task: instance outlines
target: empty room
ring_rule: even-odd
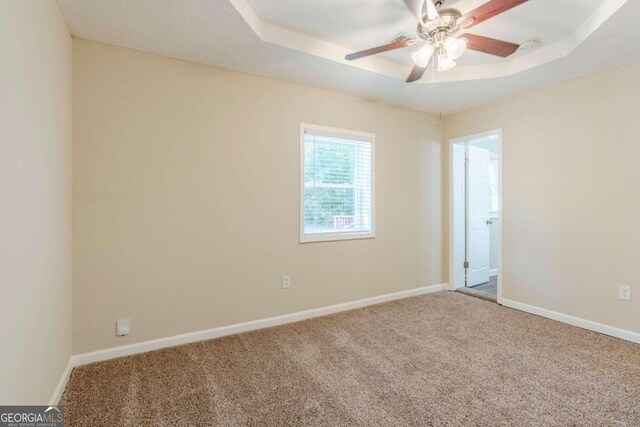
[[[0,0],[0,426],[640,426],[640,224],[640,85],[640,0]]]

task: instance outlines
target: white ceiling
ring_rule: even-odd
[[[417,24],[416,19],[408,10],[404,0],[246,0],[255,13],[266,23],[341,45],[356,51],[387,43],[401,33],[415,38]],[[472,28],[467,32],[521,44],[530,39],[540,40],[546,45],[552,45],[565,39],[597,9],[605,0],[532,0]],[[463,65],[497,62],[505,62],[509,60],[469,50],[457,63]],[[446,0],[443,7],[456,8],[464,14],[487,2],[489,0]],[[406,65],[412,65],[407,50],[386,53],[381,56]],[[525,52],[517,52],[521,57]],[[554,13],[546,13],[552,9]]]
[[[428,72],[420,83],[406,84],[404,80],[411,69],[410,48],[390,54],[349,62],[344,60],[344,53],[386,43],[401,32],[411,36],[415,35],[415,20],[402,0],[166,0],[58,0],[72,32],[76,37],[293,82],[349,93],[375,100],[419,110],[445,114],[470,108],[640,59],[640,0],[532,0],[467,31],[519,43],[534,37],[544,42],[538,50],[517,53],[506,60],[475,52],[467,52],[456,69],[446,73]],[[448,0],[446,6],[456,7],[464,13],[482,4],[486,0]]]

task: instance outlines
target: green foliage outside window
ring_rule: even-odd
[[[319,229],[333,228],[333,216],[346,216],[355,214],[355,191],[353,187],[355,176],[355,150],[353,146],[346,144],[329,144],[305,142],[305,182],[304,201],[305,223],[312,228]]]

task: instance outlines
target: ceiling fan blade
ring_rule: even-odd
[[[520,46],[516,44],[473,34],[463,34],[458,38],[467,40],[467,48],[478,51],[502,57],[508,57],[517,51]]]
[[[528,1],[529,0],[492,0],[487,3],[475,9],[459,18],[458,22],[462,28],[470,28],[481,23],[512,8]]]
[[[405,82],[410,83],[421,79],[423,75],[433,60],[433,55],[425,67],[421,67],[416,65],[411,72],[409,76]]]
[[[406,38],[401,40],[385,45],[380,46],[346,55],[345,59],[349,60],[353,60],[372,55],[392,50],[401,48],[415,44],[417,40],[412,38]]]

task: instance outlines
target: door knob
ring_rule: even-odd
[[[491,225],[493,221],[491,220],[493,219],[487,219],[486,222],[487,225]]]

